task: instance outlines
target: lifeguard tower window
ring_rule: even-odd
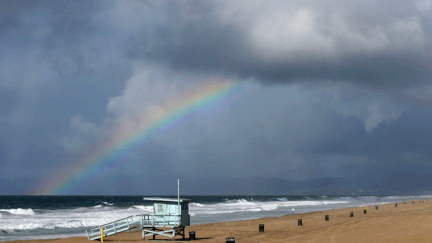
[[[161,198],[160,198],[143,198],[146,200],[152,201],[154,206],[154,216],[156,217],[152,223],[152,228],[158,225],[182,227],[190,225],[190,216],[188,210],[188,206],[190,199]],[[176,215],[178,217],[172,217]]]

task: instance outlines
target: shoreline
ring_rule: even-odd
[[[432,237],[432,231],[429,230],[432,225],[432,200],[425,199],[423,204],[417,200],[413,205],[411,201],[399,202],[396,208],[395,203],[377,204],[369,206],[366,214],[362,213],[365,207],[354,207],[285,215],[278,217],[266,217],[257,219],[199,224],[186,227],[185,232],[185,241],[188,241],[190,231],[195,231],[196,239],[201,242],[225,242],[227,238],[234,238],[236,242],[358,242],[408,242],[412,241],[421,242],[429,242]],[[131,242],[144,241],[141,236],[141,230],[137,230],[106,237],[103,242]],[[63,242],[67,243],[90,242],[86,237],[71,237],[67,238],[5,241],[11,243],[38,243]],[[264,233],[259,233],[259,224],[264,224]],[[303,226],[297,226],[297,219],[302,219]],[[182,241],[181,236],[177,236],[175,241]],[[329,221],[325,221],[325,215],[329,215]],[[350,218],[350,212],[354,212],[354,217]],[[164,239],[157,235],[156,239]],[[374,208],[378,204],[378,209]]]

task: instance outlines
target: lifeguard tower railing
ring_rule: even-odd
[[[86,230],[87,236],[89,240],[97,240],[101,238],[101,229],[103,229],[103,233],[104,237],[116,234],[137,227],[141,227],[142,225],[143,219],[145,215],[134,215],[121,219],[102,225],[89,229]]]
[[[181,222],[181,215],[163,215],[145,214],[147,215],[142,215],[142,227],[178,227],[182,225]]]
[[[134,228],[138,227],[142,228],[159,227],[177,227],[181,226],[181,215],[162,215],[144,214],[142,215],[135,215],[131,216],[115,221],[99,226],[86,230],[87,235],[89,240],[97,240],[101,238],[101,228],[103,229],[103,233],[104,237],[116,234]]]

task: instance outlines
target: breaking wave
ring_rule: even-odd
[[[0,211],[5,212],[10,214],[19,215],[35,215],[35,212],[31,209],[26,209],[19,208],[15,209],[0,209]]]

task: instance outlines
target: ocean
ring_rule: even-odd
[[[142,199],[149,196],[0,196],[0,241],[60,238],[75,236],[86,236],[85,231],[86,229],[133,215],[154,213],[152,203]],[[253,219],[257,218],[281,216],[292,213],[293,207],[296,213],[300,213],[352,207],[360,207],[383,204],[400,201],[410,201],[422,199],[431,199],[432,195],[423,195],[421,196],[182,196],[182,198],[192,199],[189,209],[191,217],[191,224],[196,224]]]

